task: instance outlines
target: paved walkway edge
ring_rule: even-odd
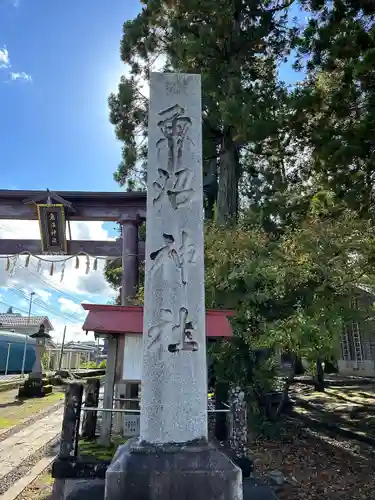
[[[56,456],[49,456],[42,459],[23,477],[11,486],[4,494],[0,496],[0,500],[13,500],[17,498],[31,482],[32,482],[55,460]]]

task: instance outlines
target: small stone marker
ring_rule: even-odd
[[[201,94],[200,76],[190,74],[152,73],[150,81],[147,224],[143,345],[143,366],[141,400],[140,438],[135,438],[119,448],[107,472],[105,498],[111,500],[242,500],[242,477],[240,469],[234,465],[226,455],[207,441],[207,376],[204,287],[204,268],[202,151]]]

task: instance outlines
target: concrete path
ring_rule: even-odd
[[[0,495],[0,500],[14,500],[25,490],[27,486],[31,483],[41,474],[46,470],[56,457],[54,456],[47,456],[38,462],[28,473],[15,483],[2,495]]]
[[[15,380],[22,379],[21,375],[19,374],[14,374],[10,375],[0,375],[0,382],[5,382]]]
[[[21,465],[24,460],[41,448],[61,432],[63,409],[59,408],[57,411],[41,419],[24,429],[11,436],[0,443],[0,483],[2,478],[15,468]]]

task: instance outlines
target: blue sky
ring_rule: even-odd
[[[34,189],[111,191],[119,189],[112,176],[121,158],[121,145],[115,138],[113,128],[108,120],[107,96],[115,88],[125,68],[120,59],[119,50],[123,22],[135,16],[140,4],[131,0],[82,0],[78,2],[58,0],[47,2],[42,0],[0,0],[0,56],[0,133],[3,138],[0,153],[1,189]],[[100,271],[85,275],[83,270],[69,269],[61,285],[58,274],[51,278],[46,267],[41,275],[36,275],[36,261],[33,261],[28,273],[20,265],[12,278],[5,274],[1,262],[0,281],[0,312],[4,312],[10,304],[24,311],[28,309],[28,292],[36,290],[38,305],[45,303],[48,309],[33,305],[32,314],[47,314],[52,318],[58,338],[66,321],[71,327],[71,339],[79,329],[79,321],[86,315],[79,310],[82,300],[105,303],[111,298]],[[38,238],[37,227],[32,230],[23,223],[15,227],[4,221],[0,221],[0,237],[23,238],[26,230],[30,232],[29,238]],[[101,227],[81,227],[88,239],[102,239],[114,235],[113,224],[106,224]]]
[[[133,0],[82,0],[75,2],[68,0],[17,0],[16,7],[13,0],[0,0],[0,47],[7,47],[12,72],[24,72],[32,78],[31,82],[21,78],[10,82],[8,72],[4,69],[0,71],[1,84],[0,89],[0,131],[3,138],[0,156],[2,187],[25,189],[38,189],[48,187],[61,190],[115,190],[119,189],[111,177],[120,159],[121,146],[115,139],[113,129],[108,120],[107,98],[110,91],[115,89],[124,67],[118,54],[123,22],[137,13],[138,3]]]
[[[115,90],[120,76],[126,69],[120,59],[119,50],[123,22],[134,17],[141,5],[134,0],[0,0],[0,131],[2,139],[0,155],[1,189],[36,189],[108,191],[120,189],[113,180],[113,174],[121,158],[121,144],[116,140],[113,128],[108,119],[107,99],[110,92]],[[40,276],[36,274],[36,260],[26,272],[20,265],[12,278],[0,269],[0,312],[4,312],[9,304],[19,308],[24,313],[28,308],[28,295],[32,290],[37,293],[33,314],[48,314],[54,324],[56,337],[60,338],[64,323],[68,323],[68,338],[82,338],[80,323],[86,314],[79,308],[82,300],[105,303],[112,297],[100,271],[87,275],[70,267],[63,282],[59,280],[58,274],[51,278],[46,267]],[[16,225],[0,220],[0,238],[38,238],[38,228],[24,222]],[[103,239],[114,236],[113,224],[97,224],[89,226],[81,224],[76,230],[88,239]],[[281,69],[280,77],[290,84],[298,79],[287,63]]]
[[[113,128],[108,120],[107,98],[110,91],[116,88],[120,75],[125,69],[119,55],[119,45],[124,21],[135,16],[140,7],[136,0],[64,0],[0,0],[0,48],[7,48],[11,67],[0,71],[0,133],[3,138],[0,154],[2,188],[39,189],[47,187],[57,190],[119,190],[111,175],[120,161],[121,144],[115,139]],[[9,82],[9,72],[24,73],[31,76],[32,82],[21,78]],[[288,81],[295,79],[287,64],[282,70],[282,78]]]

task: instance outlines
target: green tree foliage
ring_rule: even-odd
[[[374,216],[375,148],[374,130],[375,122],[375,3],[368,0],[301,0],[301,4],[308,12],[309,20],[307,25],[296,40],[298,55],[296,66],[306,70],[306,79],[295,94],[296,99],[295,128],[298,137],[305,139],[314,160],[314,169],[321,187],[332,189],[339,200],[344,200],[347,205],[365,217]]]
[[[220,346],[215,356],[220,376],[238,382],[245,387],[254,386],[254,348],[265,347],[290,353],[293,358],[302,357],[312,361],[323,360],[337,353],[339,338],[344,324],[356,314],[371,315],[370,311],[355,312],[350,308],[351,298],[373,264],[373,237],[370,223],[363,222],[347,209],[334,219],[326,217],[320,199],[315,197],[308,216],[298,229],[288,229],[277,240],[262,229],[248,224],[246,217],[232,230],[209,226],[206,236],[206,307],[229,308],[235,311],[233,340]],[[258,398],[262,397],[263,391],[258,387]]]

